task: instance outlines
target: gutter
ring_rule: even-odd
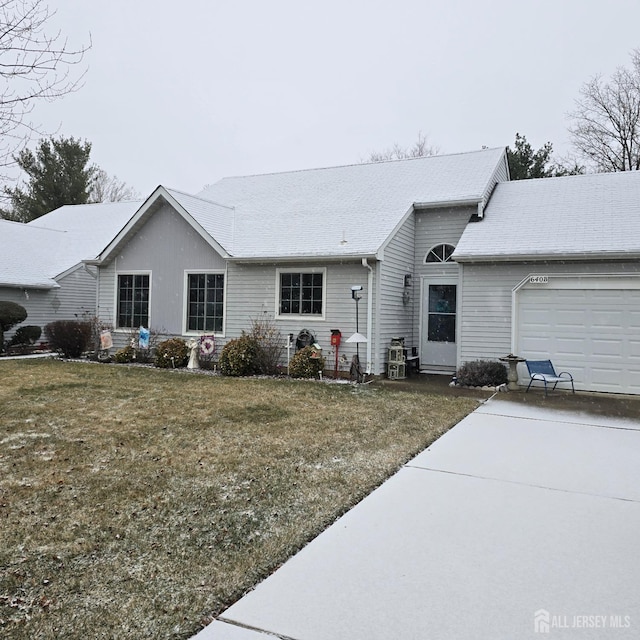
[[[545,261],[549,262],[572,261],[596,261],[619,260],[636,260],[640,259],[640,252],[626,252],[616,251],[608,253],[596,252],[567,253],[569,254],[557,253],[552,254],[546,253],[506,254],[468,254],[456,255],[456,251],[452,256],[453,260],[459,263],[470,263],[481,262],[485,263],[508,262],[536,262]]]
[[[227,261],[239,264],[247,264],[252,263],[256,264],[267,263],[294,263],[304,261],[314,260],[326,262],[361,261],[366,261],[370,259],[375,260],[376,258],[375,253],[357,254],[345,254],[341,255],[333,254],[307,254],[280,256],[235,257],[231,256],[227,257]]]
[[[373,319],[373,268],[368,263],[367,258],[362,258],[361,265],[368,269],[367,280],[367,334],[368,338],[367,347],[367,358],[366,373],[370,374],[372,370],[372,348],[373,337],[372,333]]]
[[[415,202],[413,206],[415,210],[425,210],[444,207],[477,206],[477,214],[479,218],[482,218],[484,214],[484,198],[475,196],[470,198],[455,200],[420,202]]]
[[[34,282],[27,283],[5,282],[0,282],[0,287],[3,287],[17,289],[28,289],[47,290],[51,290],[60,288],[59,284],[55,282],[49,283],[32,283]]]

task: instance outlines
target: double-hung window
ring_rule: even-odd
[[[278,272],[279,278],[278,284],[279,288],[278,315],[300,315],[321,317],[324,312],[324,297],[325,275],[324,270],[312,271],[312,272],[283,270]]]
[[[120,328],[133,328],[141,326],[148,327],[149,317],[149,294],[150,276],[147,274],[122,274],[118,275],[117,308],[117,326]]]
[[[187,278],[187,308],[186,327],[187,331],[208,331],[218,333],[223,333],[224,315],[224,273],[188,273]]]

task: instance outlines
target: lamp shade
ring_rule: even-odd
[[[363,335],[359,333],[355,333],[348,338],[347,338],[345,342],[350,343],[364,343],[368,342],[368,338]]]

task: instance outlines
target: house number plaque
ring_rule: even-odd
[[[548,283],[548,276],[546,275],[532,275],[529,280],[530,284],[544,284]]]

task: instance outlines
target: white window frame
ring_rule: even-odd
[[[428,257],[438,248],[444,246],[448,246],[453,248],[452,255],[456,247],[452,243],[448,242],[440,242],[440,243],[433,245],[427,252],[423,260],[423,264],[428,265],[448,264],[454,262],[450,255],[448,259],[443,260],[441,259],[434,261],[428,261]]]
[[[226,333],[227,305],[227,271],[224,269],[190,269],[184,271],[183,290],[182,335],[189,336],[214,335],[217,337],[225,337]],[[208,275],[210,274],[219,275],[224,275],[223,296],[223,308],[222,331],[218,332],[205,330],[202,331],[188,330],[188,316],[189,294],[189,275]]]
[[[150,328],[151,324],[152,296],[153,287],[152,284],[152,271],[148,270],[124,270],[115,272],[114,295],[114,331],[117,333],[129,333],[133,330],[138,329],[138,327],[122,327],[118,326],[119,320],[119,276],[126,276],[147,275],[149,279],[148,320],[147,321],[148,326],[145,328]]]
[[[311,321],[324,321],[326,314],[327,282],[327,271],[326,267],[289,267],[285,268],[276,268],[275,297],[275,318],[284,320],[293,318],[296,319],[303,319]],[[280,313],[281,279],[281,275],[289,273],[310,274],[322,274],[323,278],[322,291],[322,314],[308,314]]]

